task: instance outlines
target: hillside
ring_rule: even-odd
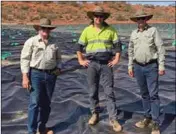
[[[164,6],[142,5],[134,5],[128,4],[125,2],[100,2],[90,3],[84,2],[80,3],[72,2],[22,2],[7,2],[3,1],[2,3],[1,1],[2,13],[2,24],[30,24],[38,22],[38,20],[42,17],[46,17],[50,18],[53,22],[55,24],[85,24],[90,22],[90,21],[86,15],[86,12],[93,9],[97,5],[104,6],[105,10],[111,12],[111,16],[110,17],[107,21],[110,23],[131,23],[131,22],[128,17],[134,15],[137,9],[141,9],[143,8],[146,12],[154,14],[154,15],[153,19],[149,22],[154,23],[175,22],[175,16],[176,10],[174,6]]]

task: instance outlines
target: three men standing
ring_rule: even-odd
[[[131,77],[136,77],[138,85],[139,85],[142,98],[143,106],[145,114],[145,116],[144,120],[137,122],[135,125],[140,128],[148,127],[151,123],[152,129],[152,134],[160,134],[159,126],[160,120],[159,122],[160,104],[158,93],[159,90],[158,85],[158,79],[159,75],[164,75],[165,73],[164,62],[165,64],[165,50],[163,44],[163,42],[159,34],[157,29],[148,25],[147,21],[152,18],[153,15],[149,15],[142,11],[138,11],[134,17],[130,17],[132,18],[130,19],[138,24],[138,29],[134,30],[131,35],[128,51],[129,59],[128,72]]]
[[[92,115],[88,122],[91,125],[95,125],[99,120],[99,83],[101,78],[107,103],[107,108],[111,125],[113,126],[114,131],[119,132],[122,130],[122,126],[118,123],[117,112],[117,108],[115,102],[115,98],[113,90],[113,72],[112,67],[118,63],[120,58],[121,46],[119,43],[118,35],[115,29],[106,23],[105,21],[110,15],[110,13],[104,11],[104,9],[100,7],[96,7],[94,10],[87,13],[88,17],[92,20],[91,24],[85,28],[80,37],[79,42],[79,49],[77,52],[78,60],[79,64],[87,68],[87,76],[89,88],[90,102],[90,107]],[[41,19],[40,25],[34,25],[34,28],[40,33],[36,36],[32,37],[26,41],[21,54],[21,68],[23,75],[23,87],[30,89],[30,100],[28,116],[28,128],[29,134],[35,134],[39,124],[39,130],[40,134],[53,134],[52,130],[48,130],[45,125],[48,120],[50,112],[50,106],[52,94],[54,90],[57,75],[60,71],[57,66],[61,59],[60,51],[49,35],[51,30],[55,28],[55,27],[51,25],[51,21],[47,19]],[[164,68],[165,52],[162,40],[156,28],[148,25],[147,22],[154,15],[148,15],[143,12],[139,12],[130,20],[137,22],[138,26],[138,29],[134,30],[131,35],[128,52],[129,57],[128,72],[131,77],[136,77],[141,92],[143,105],[145,113],[145,119],[134,124],[141,129],[148,126],[151,124],[152,128],[152,134],[160,134],[159,125],[159,114],[158,77],[165,74]],[[86,51],[86,56],[83,55],[84,47]],[[115,55],[113,52],[115,49]]]

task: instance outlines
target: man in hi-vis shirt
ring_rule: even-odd
[[[44,18],[40,20],[40,25],[34,25],[34,28],[38,31],[38,35],[35,36],[28,39],[25,43],[21,53],[21,62],[22,80],[22,84],[23,88],[27,88],[30,93],[30,101],[28,109],[28,133],[31,134],[36,134],[38,128],[40,134],[53,134],[53,131],[46,128],[46,124],[48,120],[50,112],[50,105],[52,96],[54,89],[57,76],[60,72],[60,70],[57,66],[61,61],[61,55],[58,46],[53,41],[51,36],[50,38],[50,31],[57,27],[51,25],[51,21],[48,19]]]
[[[79,64],[85,67],[87,67],[87,77],[89,89],[90,103],[90,108],[92,115],[88,122],[89,125],[95,125],[99,120],[99,83],[101,79],[106,99],[106,104],[109,117],[110,124],[115,132],[119,132],[122,131],[122,126],[118,121],[117,112],[117,108],[115,102],[115,97],[113,87],[113,66],[114,66],[119,63],[121,50],[121,47],[119,43],[118,35],[116,31],[112,26],[108,25],[105,21],[110,15],[110,13],[106,12],[105,12],[103,8],[99,6],[98,6],[92,11],[87,12],[87,16],[91,19],[91,24],[84,29],[79,39],[79,49],[77,52],[78,60]],[[86,50],[86,54],[84,57],[83,53],[84,47]],[[115,54],[112,53],[114,52]]]

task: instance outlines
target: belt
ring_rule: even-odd
[[[36,70],[42,72],[48,73],[52,73],[56,68],[56,67],[53,69],[40,69],[32,67],[31,68],[31,69]]]
[[[147,63],[141,63],[135,60],[134,59],[134,63],[135,63],[141,66],[146,66],[150,64],[157,63],[157,59],[153,59],[155,60],[151,60]]]
[[[108,60],[91,60],[93,61],[100,64],[108,64]]]

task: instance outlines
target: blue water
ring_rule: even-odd
[[[175,24],[171,23],[166,23],[162,24],[149,24],[152,26],[158,27],[156,28],[158,29],[160,33],[163,38],[175,39],[176,35],[175,33],[176,29],[176,28]],[[130,36],[131,32],[138,27],[137,26],[136,24],[114,24],[116,25],[111,25],[117,30],[119,34],[119,35],[126,36]],[[56,31],[60,32],[77,33],[81,33],[82,31],[87,25],[59,25],[61,26],[57,26],[57,28],[53,31],[58,32]],[[31,27],[33,26],[3,26],[2,24],[2,29],[10,28],[15,29],[19,29],[23,30],[27,29],[27,30],[31,29],[29,30],[35,30]]]
[[[161,34],[162,37],[165,38],[170,38],[174,39],[175,37],[175,33],[176,27],[175,29],[175,24],[171,24],[167,23],[169,24],[149,24],[152,26],[157,27],[157,28]],[[117,30],[120,36],[121,35],[126,36],[130,36],[131,32],[135,29],[136,29],[137,25],[135,24],[118,24],[114,25],[111,25]],[[56,30],[60,31],[61,32],[66,32],[79,33],[88,25],[71,25],[73,26],[69,25],[71,26],[58,26]]]

